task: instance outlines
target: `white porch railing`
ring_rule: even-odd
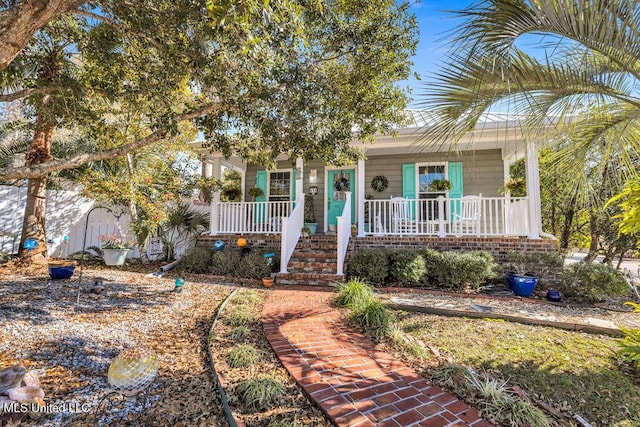
[[[282,218],[290,216],[292,211],[294,202],[290,201],[271,201],[267,202],[225,202],[219,203],[217,207],[219,211],[217,232],[221,234],[279,234],[282,230]]]
[[[352,192],[345,192],[345,202],[341,216],[337,217],[337,275],[344,275],[344,263],[351,233],[351,202]]]
[[[297,199],[296,206],[288,217],[282,219],[281,253],[280,273],[287,273],[287,265],[294,251],[301,234],[302,229],[304,225],[304,202],[305,194],[303,193],[299,193]]]
[[[527,204],[527,198],[489,197],[447,198],[441,196],[431,199],[405,199],[401,198],[365,200],[365,235],[427,235],[443,237],[448,235],[493,236],[515,235],[526,236],[529,232],[529,222]]]

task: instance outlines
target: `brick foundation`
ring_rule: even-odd
[[[207,235],[202,235],[198,237],[196,246],[212,248],[215,241],[220,240],[224,241],[227,247],[236,247],[238,238],[241,237],[245,237],[252,248],[262,251],[280,253],[280,235],[265,235],[261,234],[251,235],[244,235],[224,234],[215,236]]]
[[[491,253],[497,263],[505,264],[507,253],[515,251],[536,252],[558,252],[558,244],[556,240],[546,239],[539,239],[535,240],[522,237],[447,237],[443,238],[427,236],[368,236],[352,238],[350,242],[350,250],[357,250],[378,248],[399,249],[407,249],[430,248],[440,251],[475,250],[483,250]]]

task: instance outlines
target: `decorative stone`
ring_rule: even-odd
[[[40,388],[41,386],[39,379],[37,375],[34,371],[28,371],[22,380],[22,382],[25,386],[29,386],[36,387]]]
[[[16,365],[0,370],[0,393],[5,392],[6,390],[20,386],[23,379],[25,377],[26,371],[24,367]]]
[[[119,392],[126,396],[132,396],[140,392],[152,383],[156,376],[158,368],[158,363],[156,355],[144,347],[134,347],[122,351],[111,363],[108,372],[108,381],[111,386]]]
[[[26,386],[22,387],[12,388],[5,391],[10,399],[22,403],[26,403],[35,402],[41,405],[45,403],[43,401],[44,395],[44,391],[40,387],[30,386]]]

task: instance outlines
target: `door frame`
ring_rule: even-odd
[[[358,203],[355,202],[357,181],[358,178],[357,173],[357,169],[355,165],[352,166],[339,167],[327,166],[324,167],[324,189],[325,189],[323,197],[323,209],[324,233],[328,233],[328,215],[327,196],[329,191],[328,180],[329,171],[349,170],[353,170],[354,174],[354,178],[353,187],[354,187],[351,191],[354,204],[356,212],[352,213],[357,220],[357,215]]]

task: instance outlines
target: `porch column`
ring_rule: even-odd
[[[304,161],[302,157],[297,157],[295,165],[296,171],[296,194],[293,195],[296,200],[299,193],[305,193],[304,186],[304,181],[303,177],[304,171]]]
[[[219,217],[220,201],[220,190],[218,189],[213,193],[212,201],[210,207],[210,234],[214,235],[218,234]],[[218,180],[222,179],[221,178],[221,164],[220,157],[216,157],[213,159],[212,170],[212,177]]]
[[[365,234],[365,229],[364,225],[365,221],[364,209],[365,197],[365,161],[362,159],[358,159],[356,167],[356,189],[355,200],[357,220],[357,237],[363,237]]]
[[[503,158],[503,185],[507,183],[510,179],[510,162],[508,158]],[[505,189],[505,196],[510,196],[510,191],[507,189]]]
[[[537,148],[533,141],[526,141],[525,160],[526,184],[527,190],[529,222],[529,238],[534,239],[540,239],[542,229],[541,222],[541,205],[540,190],[539,167],[537,153]]]

